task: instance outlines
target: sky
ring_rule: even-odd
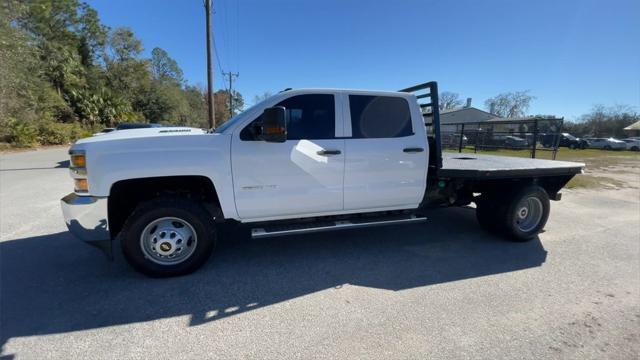
[[[627,104],[640,111],[640,0],[535,0],[526,1],[504,0],[419,0],[371,1],[359,0],[214,0],[213,30],[216,47],[214,82],[216,88],[227,88],[221,72],[238,72],[239,76],[233,85],[245,98],[245,106],[252,105],[254,96],[266,92],[275,93],[286,88],[319,87],[395,90],[431,80],[438,80],[440,91],[454,91],[464,99],[471,97],[473,106],[483,108],[486,99],[503,92],[529,90],[534,97],[529,113],[555,115],[574,120],[597,104],[608,105]],[[102,22],[111,27],[130,27],[143,42],[147,57],[155,46],[163,48],[179,63],[189,84],[206,86],[205,12],[202,0],[88,0],[89,4],[97,10]]]

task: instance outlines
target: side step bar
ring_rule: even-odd
[[[255,228],[251,229],[251,236],[255,239],[279,236],[301,234],[348,229],[389,225],[395,224],[418,223],[427,221],[426,217],[421,217],[414,215],[405,215],[388,218],[375,218],[369,219],[363,218],[351,220],[341,220],[333,221],[295,224]]]

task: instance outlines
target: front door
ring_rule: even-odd
[[[343,210],[344,139],[336,139],[336,125],[342,114],[334,94],[305,94],[289,97],[275,106],[284,106],[288,112],[287,139],[284,143],[270,143],[260,140],[255,133],[255,123],[259,123],[259,117],[236,134],[232,141],[232,165],[235,200],[238,214],[242,220],[265,220],[296,215],[302,216]]]

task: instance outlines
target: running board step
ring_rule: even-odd
[[[368,219],[364,218],[345,220],[330,221],[306,223],[268,226],[251,229],[251,235],[253,239],[289,235],[302,234],[318,232],[380,226],[397,224],[416,223],[425,222],[427,218],[414,215],[403,215],[393,217]]]

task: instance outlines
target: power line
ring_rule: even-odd
[[[218,67],[223,78],[224,78],[224,71],[219,56],[219,51],[218,51],[215,39],[215,34],[213,37],[213,44],[217,61],[218,65]]]

